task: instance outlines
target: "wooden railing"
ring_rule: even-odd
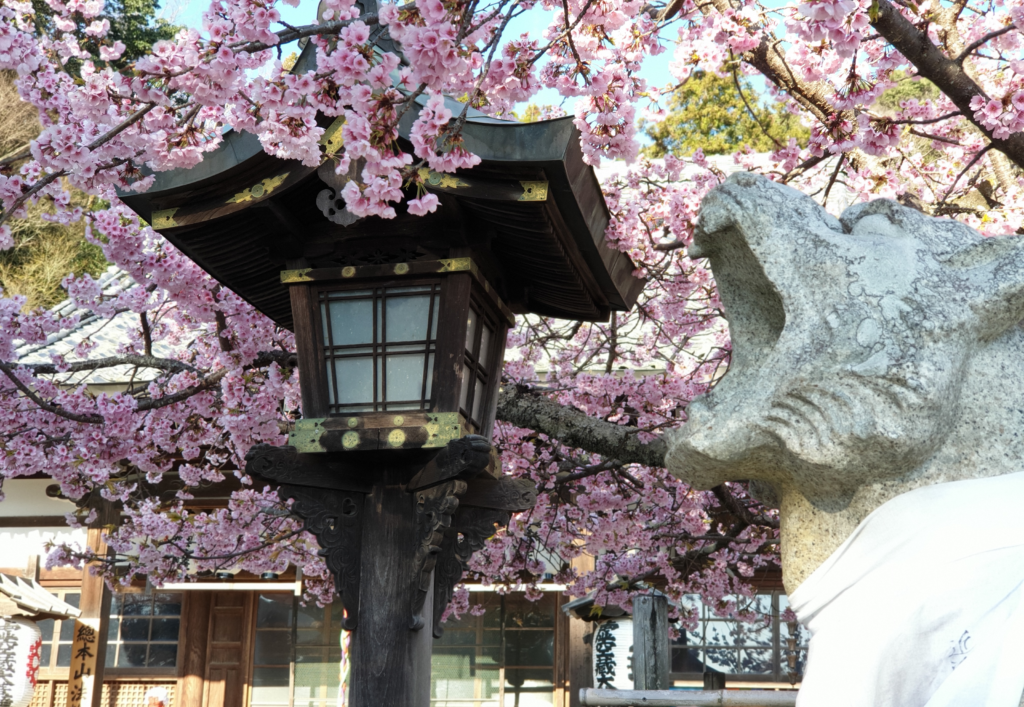
[[[748,690],[722,690],[702,691],[680,690],[618,690],[583,688],[580,692],[580,704],[589,707],[793,707],[796,703],[797,691]]]

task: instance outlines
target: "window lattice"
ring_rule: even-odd
[[[440,283],[427,283],[409,286],[320,292],[319,299],[330,412],[336,414],[430,409],[440,293]]]

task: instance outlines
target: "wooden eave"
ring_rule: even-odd
[[[467,122],[464,133],[466,147],[482,157],[482,164],[427,187],[439,195],[442,206],[435,214],[417,218],[401,211],[395,219],[365,218],[345,228],[330,222],[316,205],[317,194],[328,187],[313,168],[266,155],[254,136],[229,131],[222,146],[193,169],[160,173],[148,193],[121,195],[125,203],[210,274],[282,326],[293,327],[287,286],[280,282],[280,271],[296,267],[338,267],[351,251],[372,249],[385,236],[412,259],[444,257],[450,248],[469,249],[512,312],[594,321],[605,320],[611,311],[629,309],[643,287],[628,256],[607,246],[603,236],[610,217],[593,170],[583,162],[576,129],[569,118],[539,123]],[[541,183],[547,191],[544,199],[529,190]]]

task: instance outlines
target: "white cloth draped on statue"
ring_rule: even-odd
[[[845,542],[790,596],[791,606],[811,634],[808,659],[797,707],[1018,707],[1024,685],[1024,472],[1009,475],[944,483],[916,489],[892,499],[871,513]]]

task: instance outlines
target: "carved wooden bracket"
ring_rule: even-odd
[[[321,547],[320,555],[324,557],[328,568],[334,576],[336,588],[346,611],[346,616],[342,624],[347,631],[356,629],[358,615],[363,513],[365,494],[328,489],[283,485],[278,490],[279,497],[285,501],[293,499],[292,512],[304,520],[307,529],[315,535]]]
[[[444,537],[452,523],[452,517],[459,505],[457,495],[466,491],[466,482],[454,480],[416,492],[416,528],[419,541],[413,563],[413,581],[410,629],[420,630],[425,625],[421,615],[426,596],[430,588],[430,581]]]
[[[453,478],[471,479],[490,467],[492,447],[483,436],[475,435],[467,435],[450,442],[418,473],[410,481],[407,488],[412,491],[431,486]]]
[[[461,579],[473,554],[483,547],[487,539],[495,534],[499,528],[506,527],[512,515],[507,511],[467,506],[461,507],[456,511],[452,525],[445,535],[434,570],[433,625],[433,636],[439,639],[443,633],[441,618],[450,601],[455,588]]]
[[[471,558],[498,529],[507,525],[512,513],[531,509],[536,501],[536,489],[530,480],[501,477],[490,445],[482,436],[470,435],[450,442],[403,487],[411,494],[412,534],[408,541],[415,544],[409,576],[408,605],[411,629],[420,630],[425,624],[422,613],[433,573],[434,598],[432,607],[435,638],[441,636],[440,619]],[[374,488],[367,480],[375,477],[366,469],[358,468],[345,453],[304,454],[289,446],[255,445],[246,456],[246,472],[281,484],[277,493],[283,501],[292,501],[291,512],[304,520],[307,529],[316,536],[346,610],[345,629],[354,630],[357,625],[366,497]],[[366,532],[375,533],[375,527],[365,527]]]
[[[302,454],[293,446],[277,447],[265,444],[253,445],[246,455],[246,473],[275,482],[309,487],[369,493],[373,485],[367,481],[366,470],[357,468],[346,456],[330,457],[323,454]]]

